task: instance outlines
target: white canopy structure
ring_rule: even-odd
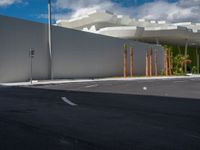
[[[172,24],[165,21],[160,21],[140,19],[139,20],[133,19],[127,16],[116,15],[108,11],[93,11],[84,16],[78,18],[74,18],[69,20],[57,20],[57,26],[76,29],[103,35],[115,37],[125,39],[130,39],[148,42],[151,43],[155,43],[179,45],[186,45],[184,46],[193,45],[200,46],[200,23],[190,23],[192,22],[176,23]]]

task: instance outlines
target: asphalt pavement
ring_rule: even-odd
[[[195,79],[154,80],[126,81],[106,81],[92,82],[72,83],[52,85],[29,86],[17,87],[0,87],[0,149],[5,150],[86,150],[157,150],[200,150],[200,78]]]

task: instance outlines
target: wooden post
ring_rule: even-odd
[[[153,57],[153,52],[151,47],[150,52],[150,76],[152,76],[152,67],[153,67],[152,63]]]
[[[197,45],[196,48],[196,55],[197,59],[196,57],[197,67],[197,72],[199,75],[199,53]]]
[[[128,46],[124,45],[124,61],[123,70],[124,78],[128,77],[127,76],[127,47]]]
[[[171,62],[171,50],[169,49],[168,59],[169,65],[169,71],[170,77],[172,75]]]
[[[171,74],[173,75],[173,53],[171,51],[171,58],[170,56],[171,60],[171,71],[172,73]]]
[[[165,75],[168,76],[168,64],[167,53],[167,49],[165,49],[165,56],[164,60],[165,66]]]
[[[186,40],[185,47],[185,58],[188,54],[188,40]],[[187,63],[185,63],[184,68],[185,73],[187,73]]]
[[[133,48],[131,46],[130,51],[130,77],[133,77]]]
[[[156,49],[155,56],[155,76],[159,76],[158,75],[157,62],[157,51]]]
[[[164,72],[166,76],[166,51],[165,53],[166,50],[164,48]]]
[[[147,78],[149,76],[148,71],[148,65],[149,67],[148,60],[148,54],[149,56],[148,51],[148,47],[146,50],[146,76]]]

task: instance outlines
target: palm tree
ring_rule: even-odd
[[[189,59],[189,55],[185,55],[187,56],[182,56],[181,59],[181,64],[182,74],[183,72],[183,68],[185,64],[188,65],[186,64],[191,64],[192,61]],[[185,71],[185,73],[186,73],[186,72]]]
[[[181,74],[185,73],[183,72],[184,68],[185,63],[186,64],[190,64],[192,62],[189,58],[189,55],[185,56],[184,56],[180,54],[179,54],[175,57],[174,58],[173,62],[174,68],[174,72],[175,74],[179,73],[183,73]]]

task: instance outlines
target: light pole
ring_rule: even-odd
[[[53,74],[52,59],[52,44],[51,29],[52,18],[51,15],[51,0],[48,0],[48,42],[49,56],[49,65],[50,75],[50,79],[53,80]]]

